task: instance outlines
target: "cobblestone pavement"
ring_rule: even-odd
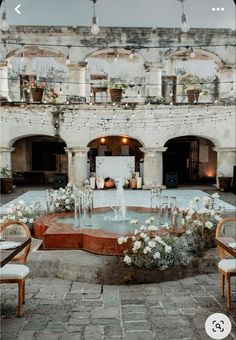
[[[28,279],[26,285],[26,302],[23,309],[24,313],[22,319],[16,318],[17,297],[17,290],[15,285],[1,285],[2,319],[1,340],[8,340],[18,339],[25,340],[35,339],[62,340],[168,340],[186,339],[185,340],[209,339],[204,330],[205,321],[210,314],[217,312],[226,313],[232,321],[233,329],[227,339],[236,339],[235,334],[236,321],[235,316],[236,312],[235,291],[233,295],[233,308],[230,312],[226,312],[226,303],[225,298],[221,298],[219,292],[219,274],[210,274],[197,276],[177,281],[145,285],[113,286],[83,283],[67,280],[43,278]]]

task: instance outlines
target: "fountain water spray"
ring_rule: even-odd
[[[118,178],[120,179],[116,180],[116,184],[117,190],[116,189],[117,202],[117,206],[113,207],[115,206],[110,207],[112,208],[114,212],[114,216],[113,217],[109,217],[109,220],[114,221],[126,221],[130,219],[127,215],[127,211],[125,201],[123,184],[123,180],[122,178]]]

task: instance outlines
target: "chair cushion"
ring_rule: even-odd
[[[28,275],[29,273],[29,269],[27,266],[20,264],[7,264],[1,268],[0,269],[0,279],[22,279]]]
[[[236,259],[225,259],[221,260],[218,264],[218,268],[226,272],[236,272]]]

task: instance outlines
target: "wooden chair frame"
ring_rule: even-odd
[[[25,281],[28,277],[28,275],[21,279],[1,279],[0,277],[0,284],[3,284],[14,283],[18,284],[18,306],[17,310],[18,312],[18,317],[22,317],[22,306],[25,302]],[[31,234],[28,227],[22,222],[18,221],[9,221],[2,223],[0,226],[0,232],[1,232],[6,228],[9,226],[14,225],[18,225],[23,231],[25,236],[31,236]],[[12,260],[12,262],[20,263],[22,264],[26,264],[27,257],[29,253],[31,245],[31,241],[22,251],[20,255],[16,255]]]
[[[228,272],[223,271],[222,269],[218,268],[219,273],[220,271],[221,277],[221,296],[224,297],[224,293],[225,281],[226,278],[226,288],[227,292],[226,294],[227,308],[230,309],[231,309],[231,278],[232,276],[236,276],[236,273]],[[216,229],[216,237],[221,237],[221,232],[223,227],[225,223],[230,222],[236,222],[236,217],[226,217],[219,222]],[[220,255],[221,260],[225,259],[225,253],[228,253],[224,249],[218,246],[218,248]]]

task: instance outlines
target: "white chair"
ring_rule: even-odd
[[[25,303],[25,281],[29,274],[29,268],[25,265],[30,248],[31,243],[25,247],[20,253],[20,254],[15,256],[12,260],[13,263],[9,263],[0,268],[0,284],[17,283],[18,285],[18,317],[22,317],[22,304]],[[31,236],[29,229],[24,223],[17,221],[10,221],[4,223],[0,225],[0,232],[4,235],[3,230],[9,227],[17,225],[17,229],[21,232],[17,236]]]
[[[218,247],[220,254],[221,259],[219,263],[218,264],[218,269],[221,274],[221,296],[224,297],[224,293],[225,279],[226,277],[226,281],[227,295],[226,297],[227,301],[227,308],[231,310],[231,278],[232,276],[236,276],[236,259],[234,258],[225,258],[225,256],[227,252],[222,248],[218,246]],[[235,222],[236,222],[236,218],[234,217],[227,217],[218,223],[216,230],[216,237],[235,237],[236,233]]]

